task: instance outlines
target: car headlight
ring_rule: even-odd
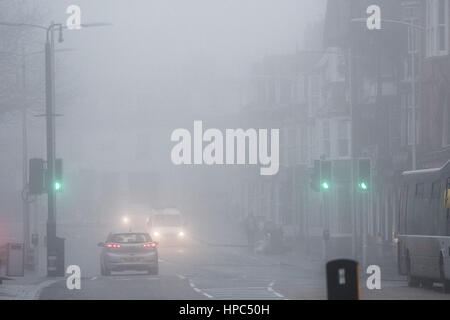
[[[156,231],[152,234],[156,237],[157,237],[161,234],[160,233]]]
[[[186,234],[182,231],[180,231],[178,234],[178,236],[182,237]]]

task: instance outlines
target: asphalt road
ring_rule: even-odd
[[[159,246],[160,272],[158,276],[152,276],[138,272],[120,272],[114,273],[110,276],[100,276],[98,271],[84,277],[82,268],[81,290],[67,290],[65,281],[61,281],[50,287],[43,290],[40,299],[285,299],[285,297],[274,289],[279,280],[286,281],[295,277],[298,272],[297,268],[287,268],[276,262],[256,254],[248,254],[246,248],[236,247],[215,247],[194,242],[185,246]]]
[[[275,258],[253,253],[249,254],[245,248],[235,247],[216,247],[194,242],[183,247],[161,245],[159,249],[160,263],[160,275],[151,276],[144,273],[128,272],[115,273],[111,276],[100,276],[99,271],[92,266],[87,275],[82,273],[81,290],[67,290],[64,279],[41,292],[40,299],[205,299],[326,299],[325,275],[319,263],[300,261],[297,265],[281,264]],[[450,299],[450,295],[442,294],[438,286],[429,289],[423,288],[408,288],[405,281],[401,279],[383,280],[381,290],[366,290],[364,281],[361,282],[361,298],[366,299]]]

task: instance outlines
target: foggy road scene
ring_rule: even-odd
[[[0,2],[0,300],[193,300],[202,303],[217,300],[257,301],[251,306],[243,304],[235,311],[241,314],[264,314],[264,301],[312,300],[450,300],[450,0],[58,0],[4,0]],[[210,311],[194,308],[191,315]]]

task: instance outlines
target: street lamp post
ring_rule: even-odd
[[[58,264],[63,258],[64,250],[62,249],[59,253],[60,245],[56,236],[56,195],[53,185],[55,174],[55,128],[54,124],[55,96],[55,84],[54,77],[55,73],[54,62],[54,31],[57,27],[59,31],[58,41],[63,42],[62,32],[63,26],[61,23],[52,23],[47,27],[39,25],[24,23],[16,23],[0,22],[0,25],[11,27],[28,27],[40,29],[46,31],[45,53],[45,73],[46,95],[46,136],[47,158],[47,183],[48,205],[47,234],[47,276],[64,276],[64,271],[57,268]],[[105,23],[95,23],[93,24],[82,24],[83,27],[88,27],[105,26],[110,25]]]
[[[55,99],[54,74],[54,27],[59,26],[60,37],[60,42],[62,42],[62,25],[53,23],[48,27],[45,48],[45,70],[46,104],[46,113],[47,147],[47,184],[48,206],[47,235],[47,276],[56,276],[58,271],[56,264],[58,260],[56,229],[56,195],[53,187],[55,159],[55,130],[54,121]]]
[[[411,58],[411,88],[412,120],[412,129],[413,133],[411,153],[412,153],[412,170],[416,170],[416,156],[417,151],[416,128],[417,125],[416,120],[416,78],[415,59],[416,51],[415,34],[415,30],[418,29],[422,31],[426,29],[423,26],[414,24],[413,17],[407,22],[398,20],[382,19],[382,22],[391,23],[407,26],[409,31],[408,33],[411,38],[409,45],[411,45],[411,49],[408,48]],[[363,235],[363,267],[367,266],[366,265],[367,251],[367,216],[369,209],[369,202],[365,203],[363,201],[363,212],[362,216],[363,230],[362,229]],[[365,22],[368,20],[365,18],[356,18],[351,20],[351,22]],[[368,198],[367,201],[371,201]]]

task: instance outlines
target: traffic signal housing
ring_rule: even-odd
[[[63,164],[62,159],[55,159],[55,172],[54,176],[53,187],[55,191],[61,191],[63,187]]]
[[[331,187],[332,176],[331,165],[331,161],[326,161],[326,160],[320,162],[320,189],[326,191],[330,189]]]
[[[358,178],[357,182],[359,190],[363,192],[365,192],[369,191],[371,182],[371,164],[370,159],[359,159],[358,164]]]
[[[310,186],[314,191],[319,192],[320,190],[320,160],[314,160],[314,167],[311,172],[310,179]]]
[[[29,160],[29,193],[33,195],[39,195],[45,192],[45,178],[44,180],[45,175],[44,160],[37,158],[33,158]]]

